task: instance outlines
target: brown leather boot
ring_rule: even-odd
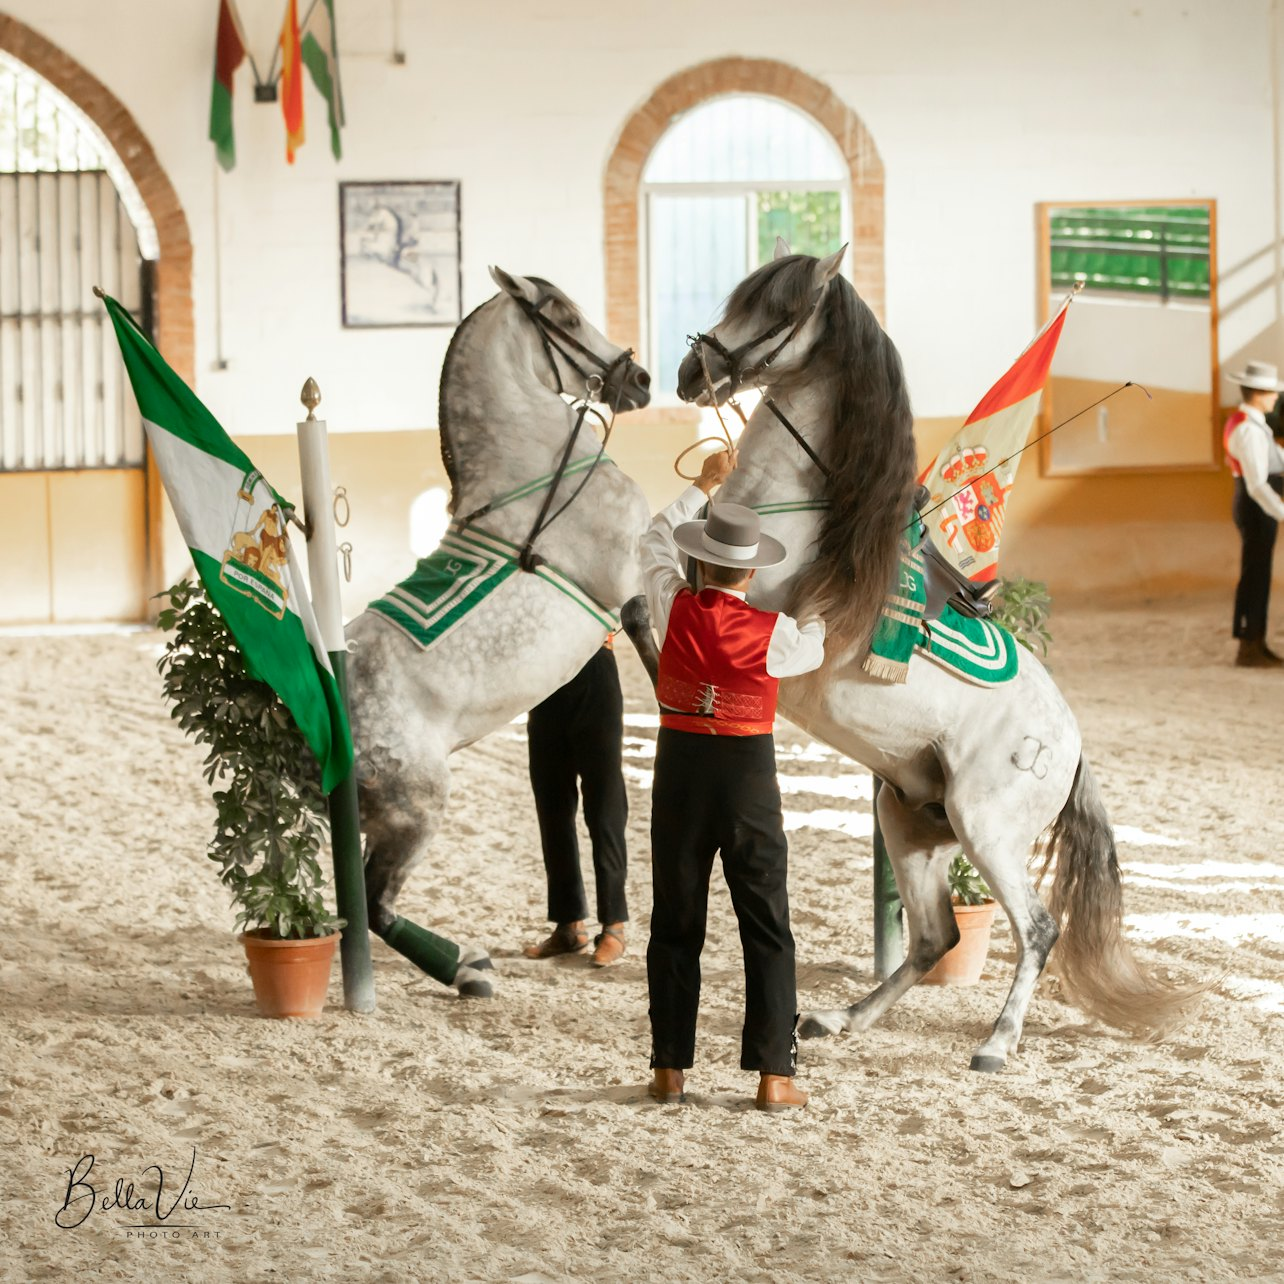
[[[1266,646],[1263,640],[1255,640],[1241,639],[1235,663],[1236,667],[1247,667],[1270,668],[1284,665],[1284,661]]]
[[[810,1095],[795,1086],[793,1078],[788,1076],[768,1074],[761,1074],[756,1100],[756,1109],[773,1113],[792,1108],[806,1107]]]
[[[544,959],[565,954],[579,953],[588,946],[588,937],[583,920],[569,923],[557,924],[553,932],[543,942],[527,947],[522,951],[525,957],[533,959]]]
[[[653,1072],[653,1080],[648,1089],[648,1094],[655,1100],[664,1104],[680,1104],[686,1101],[684,1090],[684,1073],[681,1069],[655,1068]]]
[[[624,923],[616,923],[609,925],[604,925],[601,932],[594,938],[594,950],[591,963],[596,967],[606,967],[613,966],[621,960],[625,952]]]

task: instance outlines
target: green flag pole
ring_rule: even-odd
[[[874,949],[876,978],[886,980],[900,965],[904,958],[902,905],[893,870],[878,820],[878,796],[884,782],[875,775],[873,797],[874,824],[873,835],[874,861]]]
[[[340,604],[326,423],[314,416],[321,394],[313,378],[307,379],[300,397],[308,412],[306,420],[297,424],[310,580],[315,615],[345,709],[348,705],[346,662],[347,655]],[[341,960],[345,1008],[366,1014],[376,1009],[354,760],[354,767],[329,795],[337,915],[347,920],[341,937]]]

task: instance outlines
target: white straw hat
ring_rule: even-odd
[[[1277,369],[1274,364],[1263,361],[1249,360],[1243,372],[1233,372],[1228,375],[1230,381],[1244,387],[1259,391],[1284,391],[1284,385],[1279,381]]]

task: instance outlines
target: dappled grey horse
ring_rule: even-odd
[[[1174,987],[1154,977],[1135,959],[1123,937],[1121,883],[1112,830],[1071,712],[1042,664],[1022,647],[1017,675],[1001,686],[975,686],[916,652],[904,685],[866,675],[861,663],[898,566],[914,488],[915,456],[910,405],[898,352],[867,306],[838,271],[843,251],[823,260],[790,253],[782,241],[775,260],[752,273],[732,292],[722,321],[695,340],[679,371],[679,394],[689,401],[722,403],[744,385],[766,390],[739,440],[739,463],[717,498],[759,508],[764,529],[794,551],[789,561],[754,578],[750,601],[763,608],[825,615],[827,663],[817,673],[782,683],[779,706],[791,720],[880,776],[877,813],[906,913],[909,947],[903,964],[868,996],[847,1008],[803,1014],[799,1034],[814,1036],[867,1029],[959,939],[946,879],[949,862],[962,847],[1010,918],[1017,945],[1017,964],[1009,994],[992,1032],[971,1057],[973,1070],[997,1071],[1017,1048],[1031,992],[1053,946],[1064,992],[1086,1011],[1128,1031],[1157,1037],[1186,1018],[1205,987]],[[1046,830],[1052,882],[1048,908],[1041,902],[1027,868],[1032,847]]]
[[[546,282],[491,269],[501,292],[463,320],[449,346],[440,381],[439,425],[443,460],[451,485],[452,532],[508,570],[507,576],[426,649],[384,615],[369,609],[350,624],[350,695],[366,853],[366,878],[371,928],[432,975],[466,994],[489,995],[488,959],[481,949],[463,949],[397,915],[396,901],[412,868],[426,856],[448,801],[449,756],[527,711],[573,677],[604,642],[607,616],[638,592],[639,542],[649,517],[641,489],[605,457],[582,414],[589,397],[622,412],[648,402],[649,376],[628,354],[607,341],[560,290]]]

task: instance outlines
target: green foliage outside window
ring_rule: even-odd
[[[794,253],[821,257],[834,253],[841,245],[842,217],[841,198],[839,192],[777,192],[761,191],[755,194],[758,204],[758,263],[769,262],[774,257],[776,237],[781,235]]]

